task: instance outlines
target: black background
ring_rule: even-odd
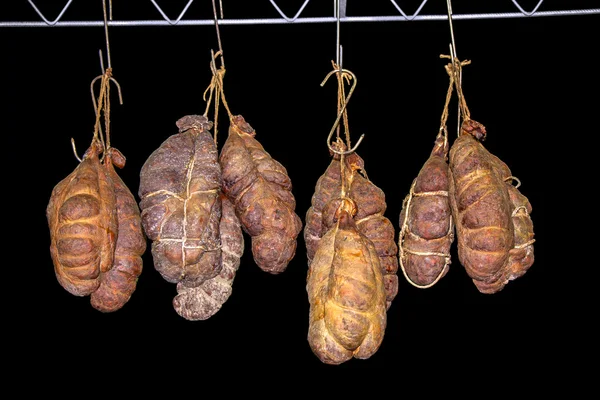
[[[388,312],[388,325],[381,348],[368,360],[351,360],[337,367],[323,365],[311,351],[307,341],[309,303],[305,289],[307,262],[301,233],[295,256],[284,273],[274,276],[261,271],[252,260],[249,236],[231,297],[210,320],[190,322],[177,315],[171,304],[176,286],[163,280],[153,268],[149,245],[144,257],[144,269],[131,300],[119,311],[105,315],[90,307],[89,299],[72,296],[56,282],[49,250],[50,241],[45,212],[52,188],[78,165],[69,142],[73,137],[81,155],[92,138],[95,118],[89,91],[90,81],[100,73],[98,49],[106,49],[102,27],[0,28],[3,88],[2,127],[8,183],[3,196],[8,203],[8,238],[2,247],[13,257],[4,270],[5,285],[11,293],[7,306],[21,363],[41,363],[59,355],[79,362],[91,356],[97,364],[118,349],[127,363],[158,369],[183,359],[200,360],[207,365],[261,366],[260,373],[295,368],[390,368],[428,362],[443,370],[458,361],[484,370],[501,361],[526,370],[543,365],[552,367],[559,356],[569,354],[574,343],[563,334],[574,330],[572,309],[567,302],[567,288],[580,285],[586,274],[569,272],[584,266],[568,257],[573,233],[564,221],[581,210],[570,196],[579,190],[573,182],[598,132],[598,68],[594,61],[600,15],[453,21],[458,55],[473,62],[464,69],[463,88],[472,117],[488,127],[487,148],[508,164],[533,206],[535,263],[527,273],[494,295],[479,294],[458,260],[454,246],[450,272],[435,286],[424,291],[409,285],[400,272],[400,290]],[[397,229],[402,200],[431,150],[438,128],[448,81],[439,54],[447,54],[450,35],[446,21],[342,22],[343,66],[356,74],[359,82],[348,107],[351,136],[355,142],[363,132],[367,135],[358,150],[370,179],[386,193],[387,215]],[[222,25],[220,30],[226,62],[225,93],[233,114],[243,114],[268,152],[288,169],[297,203],[296,211],[303,221],[317,181],[331,161],[325,141],[336,114],[336,83],[319,86],[335,58],[335,23],[270,25]],[[109,27],[113,74],[123,88],[123,106],[112,97],[111,142],[128,158],[119,174],[137,198],[140,169],[149,155],[169,136],[176,133],[175,121],[184,115],[204,113],[203,93],[210,81],[210,49],[218,49],[214,26]],[[114,2],[114,19],[160,19],[150,2]],[[266,0],[245,7],[225,1],[225,18],[279,17]],[[100,20],[101,0],[92,2],[75,1],[64,17],[70,20]],[[25,2],[0,7],[0,20],[38,20],[32,8]],[[185,19],[213,17],[210,1],[193,3]],[[311,2],[302,16],[331,15],[332,2]],[[454,6],[455,13],[505,11],[459,1]],[[369,2],[372,15],[396,15],[389,2]],[[52,20],[65,3],[56,1],[38,5]],[[228,119],[221,108],[218,137],[220,148],[225,140]],[[429,2],[422,13],[445,14],[445,2]],[[174,19],[187,1],[165,3],[166,13]],[[452,140],[456,134],[456,102],[452,103],[449,125]],[[350,0],[347,15],[364,15],[356,3]],[[292,16],[302,0],[281,5]],[[408,13],[421,2],[398,2]],[[547,1],[542,9],[560,9],[562,3]],[[592,1],[568,4],[572,7],[592,8]],[[521,2],[529,10],[538,2]]]

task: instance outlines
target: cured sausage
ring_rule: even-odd
[[[118,228],[117,223],[116,198],[112,182],[99,159],[99,155],[102,151],[102,144],[95,139],[84,154],[82,160],[75,170],[54,187],[46,211],[51,240],[50,250],[56,277],[61,286],[70,293],[77,296],[91,295],[100,285],[100,274],[112,268]]]
[[[292,183],[284,166],[270,156],[255,138],[256,131],[239,115],[231,118],[228,136],[221,151],[220,158],[223,175],[223,191],[233,204],[244,231],[250,235],[252,242],[252,251],[255,263],[263,270],[273,274],[282,273],[295,254],[297,246],[297,237],[302,229],[302,222],[295,212],[296,203],[292,191]]]
[[[113,184],[116,200],[116,206],[118,234],[115,247],[113,264],[110,270],[100,274],[100,284],[97,290],[91,294],[90,300],[93,307],[103,312],[111,312],[120,309],[128,302],[136,288],[138,279],[142,272],[143,266],[142,256],[146,249],[146,240],[141,223],[140,211],[136,199],[115,170],[114,167],[123,168],[125,164],[125,157],[115,148],[110,147],[103,161],[103,165]]]
[[[222,247],[222,268],[218,275],[203,282],[197,286],[186,286],[186,282],[178,282],[177,287],[177,295],[173,301],[173,305],[178,314],[189,320],[206,320],[218,312],[231,295],[233,281],[240,264],[240,260],[244,250],[244,240],[239,220],[231,202],[221,193],[222,207],[222,213],[219,228]]]
[[[141,169],[139,192],[142,223],[146,236],[152,241],[151,249],[155,268],[167,282],[176,283],[183,281],[189,286],[196,286],[220,273],[222,267],[219,225],[221,218],[221,203],[220,192],[222,175],[216,145],[209,131],[212,127],[212,122],[202,115],[187,115],[178,120],[176,124],[180,132],[169,137],[148,158]]]
[[[339,209],[335,225],[326,232],[320,240],[307,276],[307,289],[310,306],[308,341],[313,352],[325,364],[340,364],[352,358],[366,359],[372,356],[379,348],[383,339],[387,321],[386,310],[386,296],[379,258],[372,242],[359,232],[351,215],[356,212],[355,205],[350,201],[345,201]]]
[[[454,239],[454,228],[449,199],[449,166],[447,161],[449,146],[444,134],[440,132],[437,137],[432,151],[429,157],[422,167],[412,184],[409,193],[403,201],[400,217],[400,229],[399,241],[400,255],[399,259],[403,272],[410,283],[419,288],[427,288],[432,286],[447,273],[451,259],[450,254],[450,249]]]

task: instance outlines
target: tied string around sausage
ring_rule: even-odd
[[[437,196],[449,197],[449,191],[435,191],[415,193],[414,189],[418,179],[414,179],[411,185],[406,204],[406,214],[400,231],[399,262],[402,271],[407,281],[412,285],[421,289],[426,289],[431,287],[437,283],[445,274],[451,263],[451,257],[450,253],[430,252],[425,252],[415,251],[408,249],[403,246],[404,239],[409,232],[408,220],[412,200],[414,197]],[[443,257],[446,263],[436,278],[430,283],[426,285],[419,285],[411,280],[406,271],[404,264],[404,254],[407,253],[420,256]],[[449,114],[449,104],[451,100],[455,83],[455,75],[451,63],[444,67],[449,76],[449,83],[444,106],[441,118],[438,135],[443,135],[444,139],[443,145],[445,150],[448,145],[448,138],[447,121]],[[454,229],[453,219],[450,218],[449,230],[446,235],[453,235]]]
[[[230,110],[224,94],[224,85],[223,81],[226,70],[222,64],[218,70],[216,67],[216,58],[223,54],[221,50],[216,53],[211,49],[211,58],[210,67],[212,74],[211,82],[203,94],[203,100],[207,103],[205,111],[203,115],[208,118],[208,113],[214,97],[214,136],[215,146],[217,143],[217,133],[219,108],[221,101],[222,101],[230,119],[232,119],[233,115]],[[208,101],[205,97],[208,92],[209,96]]]
[[[511,214],[511,218],[516,217],[519,213],[529,218],[529,211],[525,205],[521,205],[516,207]],[[513,187],[517,188],[521,186],[521,182],[517,177],[513,176],[509,176],[504,179],[505,182],[512,181],[516,181],[516,185]],[[515,245],[514,248],[518,249],[525,248],[533,244],[536,240],[535,238],[519,245]]]
[[[464,122],[470,120],[470,112],[466,102],[462,88],[462,84],[460,80],[460,75],[463,67],[471,63],[469,60],[459,61],[459,59],[455,57],[450,64],[446,65],[446,68],[451,77],[454,81],[456,86],[460,109],[462,116]],[[529,212],[525,206],[518,206],[512,212],[511,217],[515,217],[517,214],[522,213],[529,216]],[[515,189],[522,185],[520,181],[516,176],[509,176],[503,179],[506,182],[515,180],[516,182]],[[520,245],[515,246],[515,248],[523,248],[535,243],[535,238],[529,241]],[[446,58],[450,59],[453,57],[446,55],[440,55],[440,58]]]

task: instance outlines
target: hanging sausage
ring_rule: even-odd
[[[223,305],[229,298],[232,292],[232,284],[240,264],[240,259],[244,250],[244,240],[239,220],[235,214],[234,208],[230,201],[222,194],[220,194],[222,205],[221,217],[219,225],[219,230],[221,245],[221,269],[218,275],[205,281],[198,285],[189,285],[184,281],[180,281],[177,285],[177,295],[173,301],[174,307],[178,314],[189,320],[204,320],[209,318],[219,311]]]
[[[114,311],[122,307],[130,298],[136,288],[138,279],[142,272],[143,266],[142,256],[146,249],[146,238],[142,229],[140,211],[135,198],[113,167],[123,168],[125,164],[125,157],[116,149],[110,146],[103,161],[103,165],[112,181],[114,189],[116,204],[117,229],[118,233],[115,245],[113,265],[110,270],[100,275],[100,284],[97,290],[91,294],[90,299],[93,307],[104,312]]]
[[[123,169],[126,159],[117,149],[110,147],[110,107],[109,84],[112,80],[120,88],[112,76],[112,69],[108,68],[103,74],[92,81],[92,90],[95,81],[102,77],[100,94],[96,111],[96,121],[92,143],[73,172],[54,187],[46,211],[51,237],[51,255],[57,280],[70,293],[79,296],[90,296],[91,305],[101,312],[113,312],[123,307],[129,300],[136,288],[138,278],[142,271],[142,256],[146,249],[146,244],[140,221],[140,211],[132,194],[114,169],[113,165]],[[100,126],[100,113],[105,115],[105,133],[103,137]]]
[[[308,341],[312,351],[325,364],[340,364],[353,358],[368,359],[380,348],[387,324],[387,309],[397,290],[397,280],[386,288],[384,277],[387,267],[396,261],[396,249],[393,227],[383,215],[385,204],[383,193],[364,176],[363,161],[354,153],[360,140],[353,149],[350,145],[346,110],[346,106],[356,84],[356,77],[350,71],[339,68],[334,62],[334,71],[328,75],[323,84],[333,73],[338,72],[338,117],[327,140],[328,146],[334,158],[324,175],[319,178],[310,208],[307,212],[307,221],[304,234],[309,262],[306,288],[310,305]],[[346,144],[340,139],[339,132],[335,143],[331,145],[329,141],[343,115],[346,132]],[[347,99],[343,90],[343,79],[355,79]],[[388,264],[390,254],[394,260]]]
[[[296,202],[292,190],[291,180],[285,167],[268,153],[256,138],[256,132],[242,115],[233,115],[225,98],[223,86],[224,69],[222,51],[218,51],[216,55],[220,55],[222,64],[217,70],[214,53],[212,66],[213,72],[213,80],[210,87],[215,93],[215,120],[217,120],[218,104],[222,101],[229,118],[229,126],[228,135],[218,157],[222,170],[222,191],[234,206],[236,214],[240,221],[242,229],[251,237],[253,259],[259,268],[274,275],[284,271],[296,253],[297,237],[302,229],[302,221],[295,212]]]
[[[528,201],[512,183],[514,178],[508,166],[484,147],[482,143],[485,139],[487,134],[485,127],[480,123],[471,119],[461,87],[458,83],[457,87],[463,120],[458,138],[454,142],[449,151],[450,179],[450,200],[456,227],[459,259],[479,291],[483,293],[495,293],[503,289],[508,282],[523,275],[533,263],[533,225],[530,218],[531,206]],[[455,82],[462,64],[454,59],[453,65]]]
[[[447,273],[451,260],[450,249],[454,239],[454,229],[448,194],[449,190],[448,139],[447,126],[448,108],[452,93],[454,83],[451,71],[447,68],[450,77],[450,81],[441,120],[440,128],[430,155],[413,181],[409,193],[403,201],[400,217],[400,230],[399,241],[400,255],[399,259],[401,268],[408,282],[419,288],[428,288],[434,285]]]
[[[100,273],[109,271],[113,263],[117,232],[116,199],[113,185],[99,159],[102,148],[100,141],[95,138],[83,156],[82,160],[75,170],[54,187],[46,211],[51,237],[51,254],[57,279],[61,286],[70,293],[77,296],[86,296],[92,294],[100,286]]]
[[[356,207],[351,200],[344,199],[336,214],[336,222],[325,234],[320,241],[309,269],[307,280],[307,289],[310,305],[308,341],[312,350],[322,362],[329,364],[339,364],[353,358],[365,359],[371,357],[380,347],[386,327],[386,297],[379,257],[372,242],[358,230],[353,218],[356,212]]]
[[[398,248],[395,242],[395,230],[390,220],[384,214],[387,207],[383,191],[369,180],[364,169],[364,162],[355,151],[345,157],[345,168],[347,172],[344,184],[349,188],[349,196],[356,203],[357,213],[353,216],[357,229],[372,242],[380,259],[380,265],[385,283],[387,308],[389,308],[397,293],[398,287],[398,261],[397,256]],[[323,234],[334,225],[336,213],[341,201],[339,195],[342,185],[341,175],[340,154],[332,152],[332,160],[325,172],[318,180],[311,201],[311,206],[306,213],[306,225],[304,231],[304,239],[306,244],[309,267]],[[332,144],[333,148],[339,151],[346,151],[346,146],[341,142]]]
[[[250,235],[252,242],[252,251],[255,262],[264,271],[275,274],[283,272],[295,254],[297,245],[297,238],[302,228],[302,222],[295,212],[296,203],[292,191],[292,183],[284,166],[269,155],[255,137],[256,133],[241,115],[230,116],[229,134],[224,144],[219,158],[223,172],[223,191],[232,202],[244,230]]]
[[[183,317],[190,320],[206,319],[218,311],[230,293],[228,289],[238,266],[241,246],[236,221],[232,219],[230,212],[223,212],[223,200],[221,190],[222,177],[216,144],[210,132],[213,123],[203,115],[187,115],[177,121],[178,133],[169,137],[148,158],[141,169],[139,193],[143,227],[146,234],[152,241],[152,254],[155,268],[166,281],[177,284],[178,295],[173,300],[174,309]],[[210,287],[219,287],[221,294],[212,292]],[[227,282],[222,282],[223,278],[218,276],[223,272]],[[227,248],[223,248],[223,240],[227,240]],[[223,258],[223,250],[230,252]]]

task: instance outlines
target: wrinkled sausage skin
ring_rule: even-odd
[[[296,203],[292,191],[292,185],[286,169],[277,161],[272,158],[255,138],[255,131],[240,115],[232,117],[228,136],[221,151],[220,160],[223,173],[223,191],[235,206],[236,214],[240,220],[243,229],[251,238],[254,261],[262,270],[274,274],[282,273],[295,254],[297,246],[297,238],[302,228],[302,222],[295,212]]]

